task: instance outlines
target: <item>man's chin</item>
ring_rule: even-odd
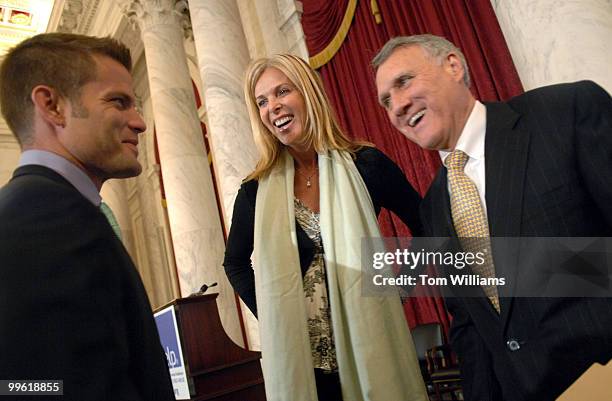
[[[137,176],[142,173],[142,167],[139,162],[128,166],[118,169],[111,174],[109,174],[111,178],[128,178]]]
[[[436,151],[443,149],[443,144],[439,141],[434,138],[429,136],[427,137],[417,137],[412,133],[409,135],[404,133],[405,137],[418,146],[423,149],[429,150]]]
[[[140,175],[142,172],[142,167],[139,163],[137,166],[128,171],[128,177],[134,177]]]
[[[420,138],[415,135],[413,131],[409,132],[405,131],[407,130],[402,130],[401,133],[409,140],[413,143],[420,147],[424,149],[432,149],[430,144],[428,140],[428,138]]]

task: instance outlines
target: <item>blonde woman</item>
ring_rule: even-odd
[[[417,214],[420,198],[397,166],[382,153],[370,145],[351,140],[340,129],[318,75],[306,62],[292,55],[277,55],[252,62],[247,71],[245,93],[255,141],[261,156],[255,169],[242,184],[236,199],[224,264],[230,282],[250,309],[259,318],[263,366],[267,399],[283,401],[367,400],[376,401],[427,400],[412,342],[398,297],[361,297],[360,252],[361,237],[380,237],[376,217],[382,206],[397,214],[417,236],[422,228]],[[250,262],[253,251],[257,265],[254,272]]]

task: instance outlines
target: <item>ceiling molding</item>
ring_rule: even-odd
[[[49,24],[49,20],[53,10],[54,2],[47,0],[0,0],[0,4],[2,7],[0,30],[0,54],[4,54],[11,48],[26,39],[37,34],[45,32]]]
[[[47,28],[47,32],[53,32],[57,31],[57,27],[58,27],[60,22],[61,16],[63,12],[65,0],[55,0],[53,8],[49,21]]]
[[[88,34],[90,30],[93,21],[100,5],[101,0],[63,0],[58,23],[55,30],[59,32]]]

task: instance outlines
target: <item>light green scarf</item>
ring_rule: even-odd
[[[332,324],[344,401],[426,401],[427,398],[412,340],[403,312],[399,297],[366,297],[361,295],[361,238],[379,238],[380,234],[373,206],[366,187],[350,155],[346,152],[330,151],[328,155],[319,155],[320,223],[331,308]],[[266,394],[268,401],[317,401],[316,389],[309,337],[306,320],[305,299],[297,245],[294,208],[294,169],[292,157],[285,151],[280,165],[265,178],[260,180],[256,199],[254,250],[257,303]]]

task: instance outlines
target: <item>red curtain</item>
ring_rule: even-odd
[[[307,0],[302,2],[304,3],[304,14],[308,13],[308,20],[313,22],[309,27],[307,42],[308,49],[311,56],[316,54],[323,50],[333,38],[338,30],[344,17],[344,13],[348,5],[349,0],[336,0],[332,1],[326,0]],[[308,3],[308,11],[306,11],[306,3]]]
[[[404,137],[392,127],[384,111],[377,103],[373,70],[370,66],[371,59],[387,40],[395,36],[430,33],[445,37],[462,49],[466,57],[472,78],[472,91],[477,98],[483,100],[502,100],[522,93],[523,89],[489,0],[381,0],[375,1],[363,0],[358,2],[350,30],[339,50],[331,60],[319,69],[328,94],[335,107],[340,123],[350,136],[367,140],[373,143],[395,161],[405,173],[412,184],[423,196],[441,164],[437,152],[424,151]],[[314,56],[332,40],[344,15],[348,1],[303,0],[304,13],[301,19],[310,55]],[[410,326],[433,322],[441,322],[447,329],[449,321],[443,302],[439,297],[425,298],[411,298],[403,305]],[[383,211],[379,219],[383,236],[408,236],[409,231],[400,220]],[[376,24],[373,13],[372,2],[378,7],[382,18],[382,24]]]

